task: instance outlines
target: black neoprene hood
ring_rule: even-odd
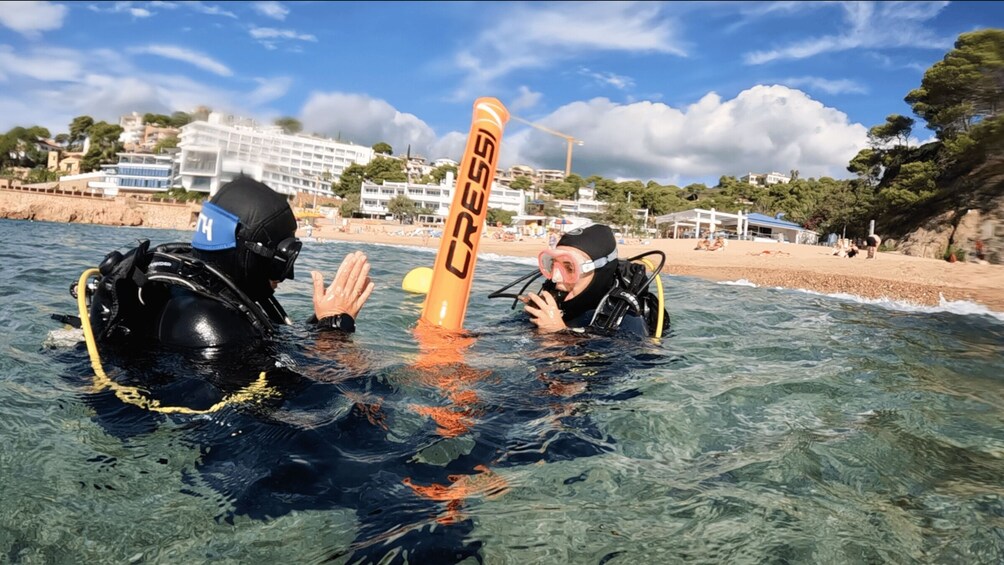
[[[285,196],[274,191],[265,184],[245,176],[240,176],[219,189],[210,202],[237,216],[240,222],[237,234],[237,248],[220,251],[194,251],[199,258],[216,264],[224,270],[245,293],[255,300],[266,298],[272,294],[268,273],[268,259],[254,253],[246,246],[244,242],[259,242],[272,249],[285,239],[294,237],[297,226],[295,217]]]
[[[594,260],[608,256],[616,250],[616,240],[610,227],[602,224],[594,224],[585,228],[579,228],[566,233],[561,238],[555,245],[571,247],[581,250]]]

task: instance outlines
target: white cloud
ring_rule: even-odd
[[[185,76],[150,73],[147,66],[134,64],[126,53],[109,49],[82,50],[72,49],[37,48],[16,52],[6,47],[0,47],[0,74],[6,74],[6,82],[0,90],[0,132],[16,125],[42,125],[54,132],[65,131],[73,117],[86,114],[98,120],[117,121],[119,116],[133,111],[152,112],[189,111],[200,105],[247,116],[261,117],[276,113],[264,105],[284,95],[292,82],[287,78],[257,79],[246,87],[219,88],[197,81]]]
[[[24,1],[22,2],[0,2],[0,25],[8,28],[30,38],[38,37],[42,31],[60,29],[67,12],[67,6],[43,1]]]
[[[758,22],[768,16],[773,16],[799,13],[804,11],[816,9],[825,4],[820,2],[775,1],[774,2],[752,3],[738,3],[732,4],[738,8],[739,20],[723,29],[728,33],[732,33],[744,27]],[[715,10],[720,10],[722,6],[715,6]]]
[[[742,175],[749,171],[799,169],[803,176],[848,176],[845,168],[850,159],[866,144],[866,127],[848,122],[845,113],[824,106],[802,92],[782,86],[756,86],[740,93],[732,100],[722,100],[716,93],[710,93],[694,104],[680,110],[661,103],[643,102],[622,105],[603,98],[569,104],[536,121],[551,128],[584,140],[584,146],[573,148],[573,170],[583,175],[598,174],[612,178],[663,179],[677,178],[686,179],[716,178],[724,174]],[[563,168],[567,147],[563,140],[530,128],[510,128],[503,139],[502,166],[523,163],[538,167]]]
[[[695,104],[680,109],[648,101],[621,105],[603,97],[569,104],[535,121],[583,140],[586,144],[573,150],[573,170],[585,176],[597,174],[610,178],[654,180],[681,179],[688,182],[717,178],[721,175],[742,175],[749,171],[798,169],[806,177],[847,177],[846,164],[867,142],[866,127],[850,122],[844,113],[824,105],[800,91],[781,86],[756,86],[740,93],[728,101],[711,92]],[[466,132],[451,132],[438,137],[430,126],[412,114],[403,113],[386,102],[363,95],[336,93],[312,93],[300,115],[306,129],[368,146],[383,140],[402,153],[410,143],[413,155],[459,159],[466,143]],[[563,169],[568,145],[561,139],[511,121],[504,136],[500,160],[502,168],[517,164]]]
[[[289,90],[293,82],[290,77],[276,77],[272,78],[254,78],[257,88],[248,95],[249,102],[254,106],[259,106],[273,101],[283,97]]]
[[[194,10],[200,13],[208,15],[218,15],[236,19],[237,18],[236,14],[215,5],[209,5],[199,1],[188,1],[180,3],[180,5]]]
[[[44,81],[65,81],[75,79],[81,72],[81,67],[78,61],[73,60],[72,51],[61,49],[36,49],[33,55],[23,56],[18,54],[12,47],[5,45],[0,45],[0,81],[5,81],[17,76]]]
[[[430,151],[437,141],[436,134],[425,122],[412,114],[400,112],[385,101],[363,95],[338,92],[324,93],[315,92],[310,95],[301,112],[301,120],[306,130],[313,131],[351,141],[358,144],[370,146],[381,141],[389,143],[396,152],[404,152],[409,144],[412,148],[412,156]]]
[[[454,95],[455,100],[472,98],[472,93],[489,91],[496,80],[519,70],[550,67],[557,63],[583,54],[597,52],[667,53],[682,56],[686,55],[683,45],[676,37],[673,23],[663,15],[659,4],[630,2],[592,2],[588,3],[531,4],[505,4],[499,13],[485,14],[494,22],[477,39],[471,47],[460,51],[454,56],[452,67],[466,74]]]
[[[578,70],[580,75],[585,76],[602,85],[607,86],[611,86],[620,90],[625,90],[634,86],[634,81],[629,77],[613,74],[615,73],[593,71],[587,67],[583,67]]]
[[[277,49],[278,40],[294,40],[316,42],[318,38],[311,34],[300,33],[290,29],[282,29],[252,26],[249,31],[251,36],[268,49]]]
[[[232,76],[233,72],[225,65],[209,56],[187,48],[169,45],[149,45],[130,49],[130,52],[144,54],[149,54],[179,61],[185,62],[202,69],[221,76]]]
[[[866,87],[852,80],[846,79],[838,79],[834,80],[817,77],[807,76],[805,77],[796,77],[785,79],[779,82],[788,86],[800,88],[805,87],[811,90],[821,91],[831,95],[836,94],[867,94],[868,90]]]
[[[768,50],[747,53],[744,58],[748,64],[761,64],[780,60],[803,59],[829,52],[836,52],[862,48],[897,48],[906,47],[932,49],[947,49],[953,45],[953,38],[938,37],[934,31],[924,26],[926,22],[934,18],[949,2],[849,2],[840,4],[844,11],[845,25],[840,26],[845,30],[839,34],[806,39],[789,45]]]
[[[284,21],[290,10],[278,1],[261,1],[259,2],[254,2],[252,5],[255,11],[264,16],[281,21]]]
[[[89,4],[88,9],[95,12],[104,13],[127,13],[136,18],[145,18],[154,15],[151,11],[145,8],[136,6],[130,1],[120,1],[109,4],[107,3],[101,5]],[[151,2],[149,6],[155,7],[156,2]]]
[[[542,93],[533,91],[526,86],[520,86],[518,89],[518,95],[514,101],[507,105],[508,109],[514,112],[534,107],[538,104],[542,97]]]

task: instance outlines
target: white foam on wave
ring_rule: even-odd
[[[479,253],[477,259],[494,262],[506,262],[519,264],[537,266],[537,259],[533,257],[523,257],[509,256],[492,253]]]
[[[772,287],[778,290],[792,290],[803,293],[881,307],[904,312],[931,313],[945,312],[965,316],[974,315],[991,317],[1004,323],[1004,313],[991,310],[984,305],[975,302],[963,300],[954,301],[945,299],[943,295],[939,295],[939,305],[927,305],[901,300],[886,298],[869,298],[847,293],[826,293],[805,289],[791,289],[780,287]],[[760,286],[745,279],[740,279],[733,281],[722,281],[718,283],[722,285],[758,288]]]
[[[873,305],[897,311],[921,313],[938,313],[945,312],[953,314],[967,316],[974,315],[991,317],[1004,323],[1004,313],[994,311],[983,305],[975,302],[963,300],[954,301],[945,299],[943,295],[939,295],[939,305],[927,305],[901,300],[886,298],[880,298],[874,299],[846,293],[822,293],[805,289],[794,289],[800,292],[813,295],[822,296],[864,304]]]
[[[745,279],[741,279],[734,281],[722,281],[717,284],[729,286],[739,286],[756,288],[759,286]]]

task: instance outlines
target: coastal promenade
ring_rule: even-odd
[[[828,294],[845,293],[866,298],[900,300],[923,305],[938,305],[942,299],[952,301],[964,300],[982,304],[997,312],[1004,312],[1004,266],[961,262],[951,263],[941,260],[908,256],[893,252],[879,252],[875,259],[866,259],[863,253],[851,259],[832,256],[832,249],[825,246],[730,241],[724,250],[714,251],[694,250],[696,239],[652,239],[645,245],[632,238],[628,244],[619,244],[619,256],[627,257],[655,249],[665,251],[667,258],[665,272],[674,275],[690,276],[719,281],[745,280],[760,286],[810,290]],[[415,230],[413,226],[360,224],[355,223],[345,233],[336,227],[324,225],[313,229],[312,235],[319,239],[427,247],[438,250],[440,239],[393,234]],[[486,234],[481,240],[478,252],[519,257],[534,257],[547,244],[546,240],[530,238],[514,242],[495,239]]]

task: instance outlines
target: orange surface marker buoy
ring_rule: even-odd
[[[472,122],[465,151],[459,165],[455,192],[434,266],[431,282],[420,320],[447,330],[462,331],[474,274],[478,249],[488,210],[488,198],[498,162],[503,130],[510,116],[504,105],[495,98],[483,97],[475,101]]]

